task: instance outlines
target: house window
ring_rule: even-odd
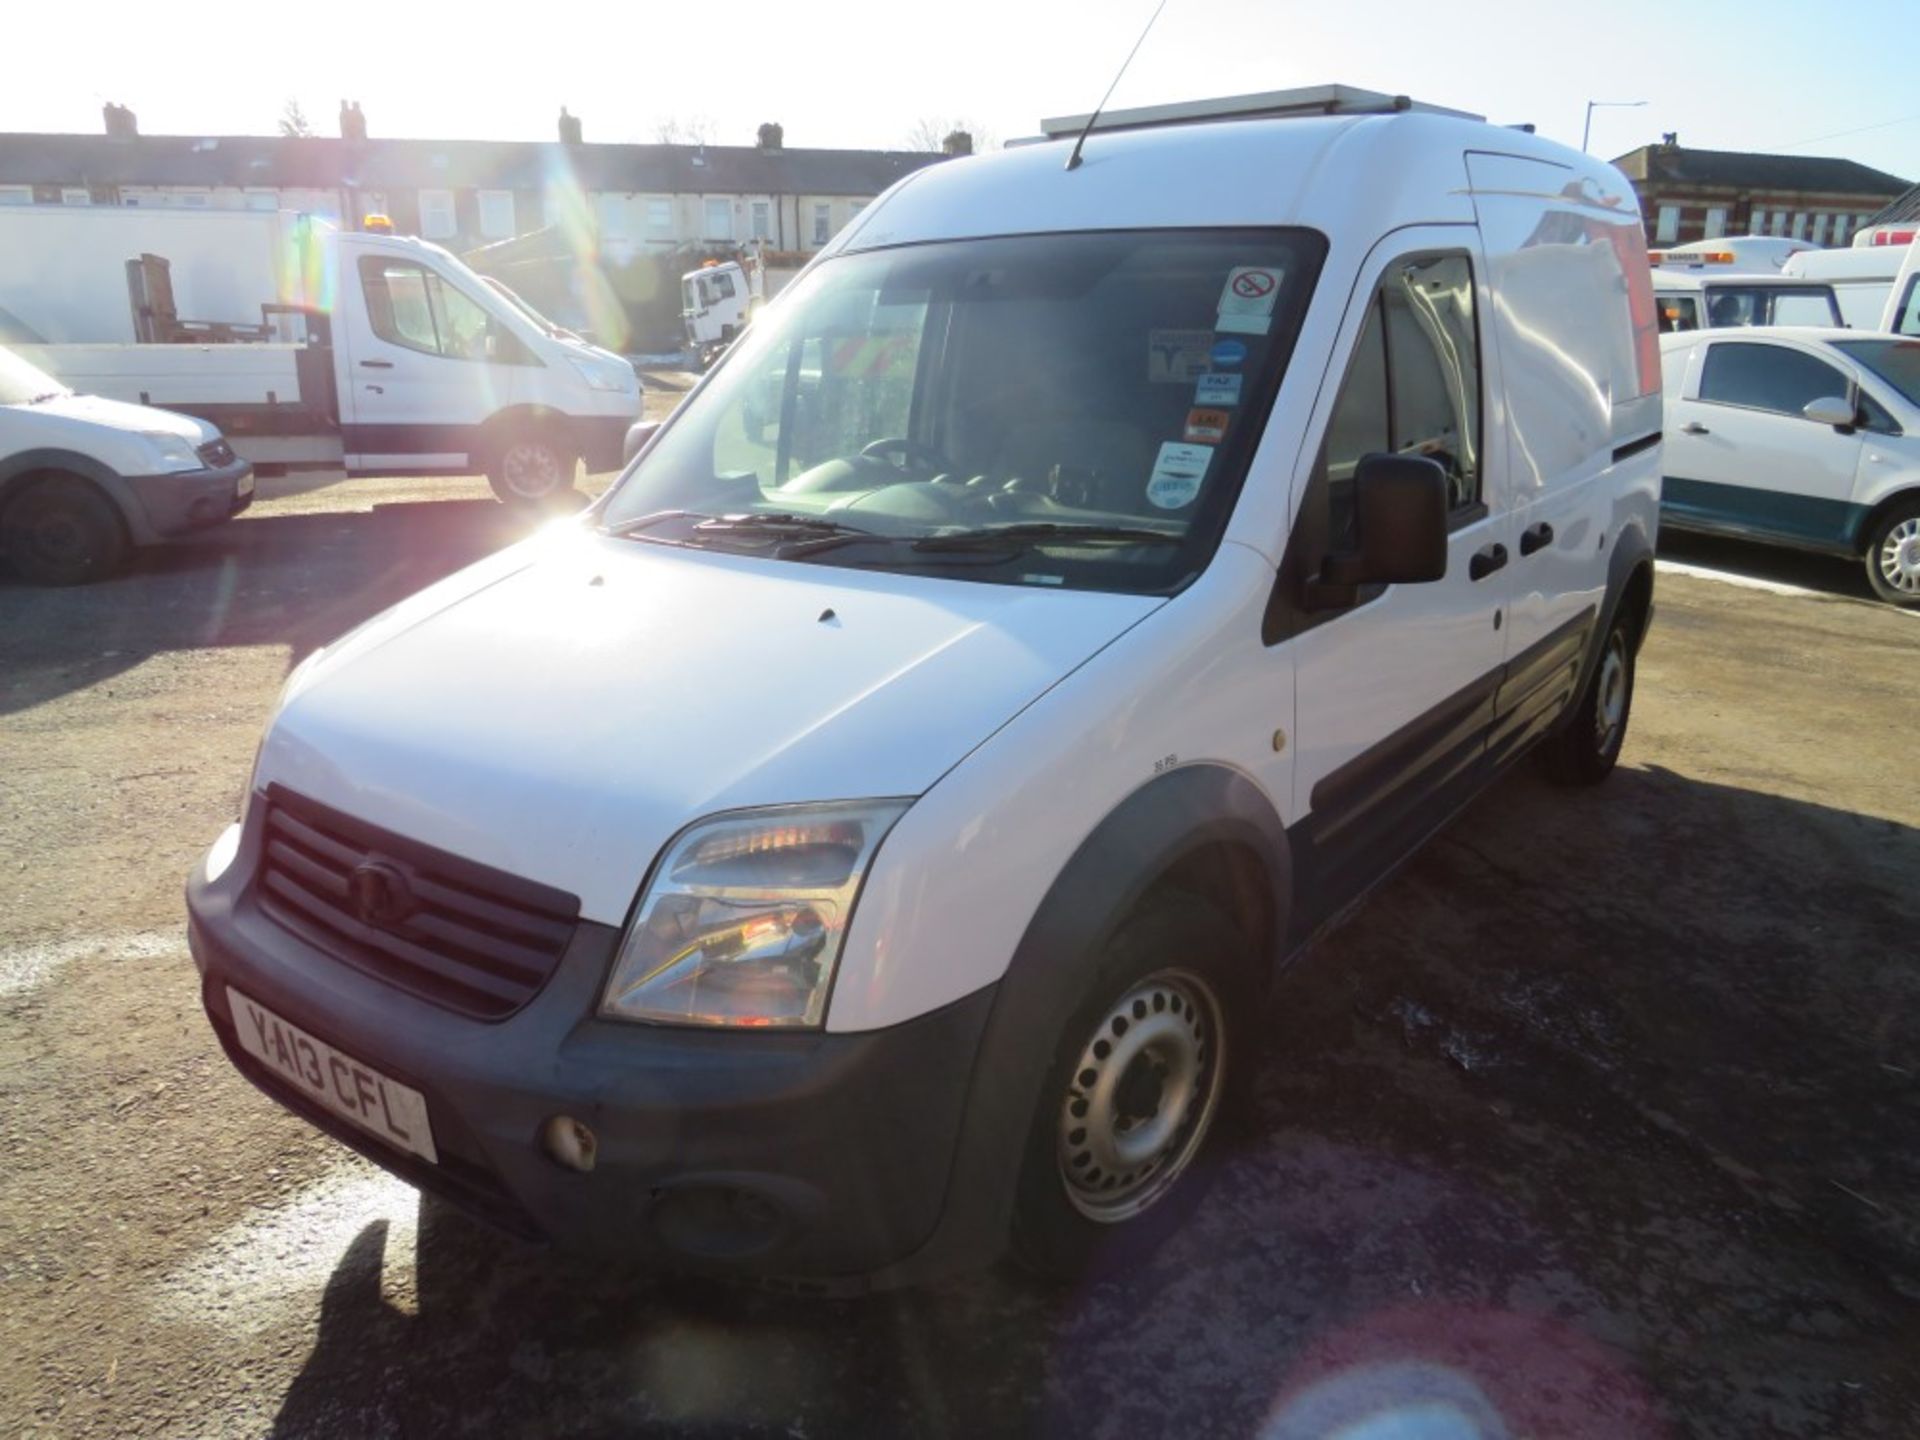
[[[251,190],[245,193],[245,208],[251,211],[266,212],[278,209],[277,196],[273,191]]]
[[[1807,212],[1795,212],[1792,218],[1791,235],[1794,239],[1807,239],[1808,217]]]
[[[0,185],[0,205],[29,205],[33,203],[33,192],[31,186],[9,185]]]
[[[1676,205],[1660,205],[1658,212],[1657,224],[1655,238],[1657,244],[1672,244],[1678,239],[1680,220],[1680,207]]]
[[[672,200],[665,198],[649,198],[646,203],[646,217],[647,233],[650,238],[672,238],[674,231],[673,209]]]
[[[1752,211],[1748,229],[1750,235],[1758,236],[1766,234],[1767,216],[1768,212],[1762,208],[1757,207]]]
[[[813,228],[813,244],[824,245],[831,237],[831,212],[829,203],[816,203],[814,207]]]
[[[1845,246],[1848,242],[1854,219],[1850,214],[1841,213],[1834,216],[1834,222],[1833,241],[1836,246]]]
[[[61,204],[69,206],[91,206],[91,193],[86,187],[64,187],[61,192]]]
[[[210,196],[203,192],[186,192],[177,194],[175,198],[178,204],[185,208],[204,209],[210,206]]]
[[[1710,207],[1707,211],[1703,239],[1717,239],[1726,236],[1728,212],[1727,207]]]
[[[426,239],[444,239],[453,237],[458,232],[453,191],[441,189],[419,191],[420,233]]]
[[[766,240],[771,238],[770,205],[768,201],[753,201],[751,208],[752,239]]]
[[[725,198],[705,200],[705,238],[709,240],[731,241],[733,237],[732,210],[730,202]]]
[[[495,239],[510,238],[516,234],[515,199],[512,190],[483,189],[478,192],[478,209],[480,232],[484,238]]]
[[[1830,218],[1827,212],[1818,212],[1813,217],[1811,240],[1815,246],[1823,246],[1826,242],[1828,227]]]
[[[597,198],[597,207],[600,233],[602,240],[624,239],[628,236],[626,196],[602,192]]]
[[[1772,213],[1770,233],[1776,237],[1782,237],[1786,235],[1790,217],[1788,212],[1784,210],[1777,210]]]

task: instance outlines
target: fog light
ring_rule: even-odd
[[[553,1116],[544,1124],[542,1131],[542,1143],[549,1157],[563,1167],[583,1173],[591,1172],[594,1167],[597,1149],[597,1138],[587,1125],[569,1116]]]

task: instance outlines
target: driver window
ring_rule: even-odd
[[[440,320],[440,353],[457,358],[479,360],[488,359],[487,340],[490,327],[488,314],[476,303],[448,284],[437,274],[429,274],[429,281],[435,312]]]
[[[1471,268],[1465,255],[1403,257],[1388,266],[1372,299],[1330,419],[1312,479],[1324,519],[1327,550],[1347,549],[1354,543],[1352,481],[1360,457],[1375,452],[1429,455],[1448,472],[1450,507],[1458,518],[1475,512],[1481,498],[1477,448],[1480,380]]]

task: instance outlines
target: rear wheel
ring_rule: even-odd
[[[119,568],[131,545],[116,505],[89,482],[76,476],[60,475],[33,483],[9,502],[0,514],[0,550],[16,573],[30,582],[49,585],[80,584],[104,578]]]
[[[1636,657],[1634,642],[1638,613],[1623,606],[1612,622],[1587,688],[1567,722],[1542,745],[1542,756],[1548,775],[1560,784],[1589,786],[1606,778],[1616,766],[1624,742],[1632,703]]]
[[[510,505],[527,507],[548,504],[573,488],[579,458],[549,432],[532,431],[508,434],[498,446],[488,470],[489,483],[500,501]]]
[[[1875,525],[1870,533],[1864,559],[1869,582],[1878,598],[1905,607],[1920,606],[1920,499],[1910,499],[1889,510]]]
[[[1108,959],[1067,1027],[1038,1102],[1019,1183],[1012,1237],[1014,1257],[1030,1271],[1060,1280],[1094,1269],[1104,1255],[1136,1255],[1157,1245],[1191,1212],[1207,1186],[1203,1154],[1247,1069],[1253,998],[1247,940],[1215,907],[1193,896],[1173,893],[1151,900],[1114,935]]]

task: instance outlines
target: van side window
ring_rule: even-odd
[[[1657,296],[1659,329],[1666,333],[1693,331],[1699,328],[1698,302],[1691,296],[1667,293]]]
[[[1369,311],[1332,414],[1317,466],[1316,481],[1325,484],[1329,547],[1337,550],[1353,542],[1351,488],[1354,469],[1363,454],[1379,451],[1428,455],[1447,470],[1451,509],[1460,514],[1479,504],[1480,370],[1471,265],[1463,254],[1407,256],[1390,263],[1369,305]]]
[[[1909,336],[1920,335],[1920,274],[1909,278],[1901,304],[1893,322],[1893,333]]]
[[[492,330],[490,315],[481,306],[445,282],[439,273],[416,263],[370,255],[360,260],[360,275],[371,327],[375,335],[388,343],[429,354],[481,362],[490,358],[488,340]]]
[[[1815,399],[1847,397],[1853,391],[1846,376],[1836,368],[1804,352],[1775,345],[1748,342],[1716,344],[1710,348],[1704,364],[1699,393],[1699,400],[1761,410],[1799,418],[1804,406]]]

